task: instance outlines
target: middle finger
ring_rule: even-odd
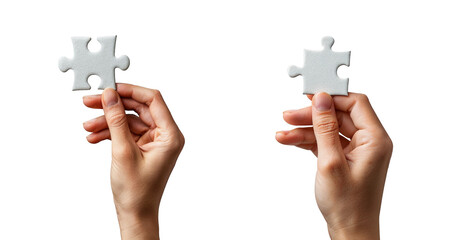
[[[140,118],[132,114],[128,114],[126,115],[128,124],[130,128],[130,131],[135,134],[140,135],[146,132],[149,128]],[[108,125],[105,116],[101,116],[96,118],[95,118],[84,123],[83,122],[83,126],[87,132],[99,132],[105,129],[108,129]]]

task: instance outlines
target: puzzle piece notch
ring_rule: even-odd
[[[88,50],[88,45],[91,40],[91,37],[72,37],[72,40],[74,52],[74,56],[71,60],[65,57],[60,58],[59,63],[59,68],[63,73],[70,69],[74,70],[74,79],[73,90],[89,90],[91,87],[88,82],[89,76],[96,75],[101,78],[101,82],[99,86],[99,89],[111,88],[116,89],[115,78],[115,68],[119,68],[122,70],[127,70],[130,64],[129,58],[125,55],[118,58],[115,57],[115,45],[117,36],[109,36],[103,37],[96,38],[101,45],[101,49],[97,52],[92,52]]]
[[[337,71],[340,66],[344,65],[349,66],[350,64],[350,51],[346,52],[335,52],[331,50],[335,40],[331,37],[325,37],[322,39],[323,51],[318,51],[304,50],[304,54],[305,58],[304,67],[302,68],[295,66],[291,66],[288,70],[289,76],[293,78],[302,75],[304,84],[304,94],[314,94],[320,92],[325,92],[331,95],[348,95],[348,85],[349,79],[342,79],[337,76]]]

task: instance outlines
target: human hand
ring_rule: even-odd
[[[288,124],[304,127],[276,133],[276,140],[283,144],[292,145],[311,151],[318,157],[315,190],[316,201],[327,223],[331,239],[379,239],[379,216],[385,180],[393,147],[391,140],[373,110],[367,97],[361,94],[351,93],[347,96],[336,96],[332,98],[327,93],[319,93],[312,97],[312,107],[307,107],[299,110],[285,111],[283,117]],[[313,128],[307,126],[313,124]]]
[[[104,109],[104,115],[84,123],[84,128],[91,133],[86,139],[91,143],[96,143],[108,139],[112,139],[111,185],[121,231],[122,239],[159,239],[158,224],[158,211],[161,198],[168,179],[184,144],[184,138],[172,117],[159,91],[127,84],[117,84],[117,92],[112,89],[105,89],[102,95],[87,96],[82,99],[87,108]],[[135,111],[139,116],[131,114],[125,114],[125,109]]]

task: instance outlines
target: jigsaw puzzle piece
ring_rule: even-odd
[[[65,57],[61,57],[59,60],[58,66],[60,70],[60,71],[65,72],[67,72],[70,68],[71,70],[71,63],[70,59],[69,59]]]
[[[102,72],[102,75],[99,75],[99,76],[102,80],[98,88],[103,90],[109,87],[115,89],[115,85],[116,85],[114,81],[115,74],[114,69],[111,70]],[[114,87],[114,88],[112,87],[113,85]]]
[[[107,37],[101,37],[97,38],[98,41],[102,46],[101,50],[98,55],[98,69],[96,75],[98,75],[102,80],[99,86],[99,89],[104,89],[109,87],[115,89],[116,89],[115,78],[115,68],[119,68],[122,70],[127,70],[130,64],[130,59],[126,56],[122,56],[118,58],[115,57],[116,36],[109,36]]]
[[[292,67],[291,65],[288,71],[289,76],[292,78],[296,77],[300,75],[303,75],[303,69],[293,65]]]
[[[101,37],[97,38],[98,42],[102,45],[102,49],[101,53],[105,54],[102,56],[106,59],[113,59],[114,64],[112,64],[115,68],[119,68],[122,70],[127,70],[130,64],[130,59],[126,56],[125,55],[118,58],[115,57],[115,48],[117,36],[110,36],[106,37]]]
[[[334,39],[331,37],[325,37],[322,39],[323,51],[318,51],[304,50],[304,67],[300,68],[295,66],[291,66],[288,71],[289,77],[295,77],[301,75],[303,76],[304,89],[303,94],[315,94],[319,92],[325,92],[331,95],[348,95],[348,85],[349,79],[342,79],[337,76],[337,71],[340,66],[344,65],[349,66],[350,64],[350,52],[335,52],[330,49],[334,43]]]
[[[74,79],[73,90],[89,90],[91,87],[88,82],[89,76],[96,75],[101,78],[101,82],[99,86],[99,89],[111,88],[116,89],[115,78],[115,68],[119,68],[123,70],[127,70],[131,62],[127,56],[122,56],[118,58],[115,57],[115,52],[116,36],[110,36],[108,37],[99,37],[97,39],[101,45],[100,51],[94,53],[89,51],[88,45],[91,40],[89,37],[72,37],[72,41],[74,50],[74,56],[72,60],[64,57],[59,59],[59,67],[61,71],[65,72],[69,69],[74,70]]]
[[[334,75],[338,77],[334,81],[330,81],[329,89],[326,90],[332,95],[348,95],[348,92],[349,78],[341,78],[337,76],[337,71],[339,67],[344,66],[350,67],[350,52],[335,52],[334,57],[334,65],[336,65],[336,67],[334,71]]]
[[[91,38],[87,37],[72,37],[72,41],[74,54],[74,58],[77,56],[81,56],[81,55],[86,53],[83,50],[85,47],[87,52],[87,46]],[[70,59],[65,57],[61,57],[59,60],[59,69],[63,72],[65,72],[73,68],[74,59]]]
[[[74,71],[74,78],[73,87],[73,91],[78,90],[90,90],[91,88],[91,87],[88,82],[89,75],[87,73],[79,71]]]

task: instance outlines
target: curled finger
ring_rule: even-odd
[[[316,144],[315,134],[314,136],[313,128],[309,127],[310,128],[298,128],[288,131],[283,131],[277,132],[276,137],[277,141],[282,144],[289,145],[294,145],[296,146],[302,144]]]
[[[131,132],[138,135],[144,134],[145,132],[149,130],[149,126],[146,125],[140,118],[133,114],[128,114],[126,115],[128,124]],[[99,132],[105,129],[108,129],[108,125],[105,116],[101,116],[96,118],[95,118],[84,123],[83,124],[84,129],[89,132]]]
[[[109,129],[105,129],[98,132],[96,132],[89,134],[86,138],[89,143],[95,144],[100,142],[104,140],[111,140],[111,135]],[[140,136],[132,133],[132,136],[135,142],[139,140]]]

